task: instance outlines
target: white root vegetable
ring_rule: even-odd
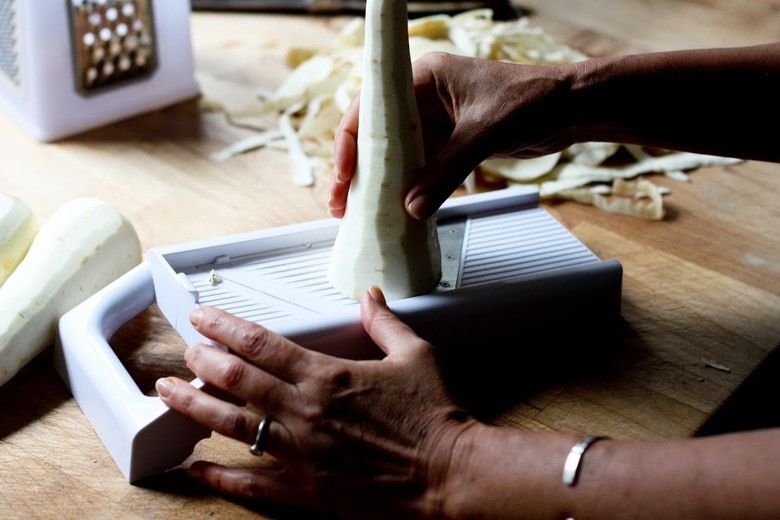
[[[518,182],[527,182],[535,180],[543,176],[552,170],[559,161],[561,153],[559,152],[530,159],[516,160],[518,159],[488,159],[482,162],[480,166],[484,174],[493,176],[502,177],[511,181]]]
[[[132,224],[107,202],[93,198],[79,198],[65,203],[43,223],[25,257],[0,289],[0,385],[5,384],[25,365],[54,342],[58,319],[66,312],[141,262],[140,243]]]
[[[29,206],[22,200],[17,197],[0,193],[0,287],[22,260],[27,252],[38,230],[38,222]]]
[[[388,299],[392,300],[430,292],[439,281],[441,274],[440,252],[435,220],[419,221],[409,217],[404,206],[404,197],[414,175],[424,162],[421,124],[413,89],[406,2],[394,0],[369,0],[366,4],[365,38],[357,147],[357,170],[350,186],[345,214],[341,222],[328,267],[328,277],[335,288],[356,300],[372,285],[380,286]]]

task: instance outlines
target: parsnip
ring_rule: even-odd
[[[53,343],[59,318],[66,312],[138,264],[142,258],[139,239],[131,223],[107,202],[93,198],[79,198],[64,204],[43,223],[25,257],[0,289],[0,386],[12,378],[21,368]]]
[[[440,253],[435,220],[418,221],[408,216],[403,203],[405,194],[415,173],[425,162],[419,113],[413,89],[406,1],[392,0],[367,0],[365,37],[357,146],[358,156],[357,170],[350,187],[345,214],[342,219],[328,265],[328,277],[333,286],[346,295],[357,300],[370,285],[380,285],[388,299],[392,300],[430,292],[441,277]]]
[[[29,206],[22,200],[17,197],[0,193],[0,287],[22,260],[27,252],[38,230],[38,222]]]

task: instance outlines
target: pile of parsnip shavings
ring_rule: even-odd
[[[292,182],[303,187],[313,185],[318,175],[328,176],[332,170],[333,134],[345,109],[360,86],[364,31],[364,18],[358,17],[346,24],[328,47],[314,49],[291,48],[286,59],[292,73],[272,92],[257,92],[257,99],[244,109],[227,111],[232,121],[276,114],[275,126],[257,129],[257,133],[214,154],[212,159],[223,161],[240,154],[263,147],[283,148],[288,151],[293,167]],[[725,157],[678,152],[648,151],[636,146],[594,142],[574,145],[560,153],[529,160],[490,159],[483,162],[464,184],[467,190],[473,190],[478,176],[493,180],[500,179],[508,183],[536,184],[545,199],[568,199],[595,206],[606,211],[648,219],[663,219],[663,195],[669,191],[652,183],[645,175],[661,174],[683,182],[688,181],[687,172],[702,166],[734,164],[740,160]],[[495,22],[491,9],[478,9],[454,15],[440,14],[409,20],[409,35],[412,61],[428,51],[443,51],[455,54],[519,63],[548,65],[572,63],[588,57],[569,46],[558,43],[541,29],[531,25],[528,18]],[[609,161],[619,153],[630,159],[614,164]],[[219,104],[206,100],[211,109]]]

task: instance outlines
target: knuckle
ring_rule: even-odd
[[[178,409],[184,412],[188,412],[192,410],[195,405],[195,394],[192,392],[180,392],[176,391],[174,395],[176,398],[176,404]]]
[[[345,414],[345,410],[349,410],[355,398],[361,394],[360,385],[356,383],[356,378],[350,367],[340,366],[321,369],[315,377],[307,382],[311,386],[309,390],[313,389],[314,398],[305,399],[304,403],[299,412],[306,423],[314,425],[325,425],[331,423],[330,419],[339,420]],[[308,393],[306,389],[302,389]]]
[[[224,415],[221,420],[221,431],[232,435],[239,438],[251,437],[252,429],[246,416],[238,410],[235,410]]]
[[[219,377],[226,390],[230,391],[240,386],[247,376],[247,364],[238,358],[231,358],[224,361],[219,371],[220,372]]]
[[[203,332],[209,333],[219,329],[221,325],[221,314],[209,307],[204,307],[203,310],[198,328]]]
[[[242,349],[242,353],[247,356],[254,359],[260,357],[266,349],[273,345],[277,338],[268,330],[258,326],[250,328],[242,333],[239,343]]]
[[[314,425],[321,424],[323,420],[327,415],[325,412],[325,408],[319,403],[312,402],[303,406],[301,410],[301,415],[307,424]]]
[[[332,369],[327,373],[328,380],[328,384],[333,392],[337,393],[351,387],[353,382],[353,376],[352,372],[349,368],[340,366]]]

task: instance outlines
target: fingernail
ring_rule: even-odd
[[[424,214],[423,212],[429,201],[429,197],[425,194],[421,194],[416,196],[411,200],[407,206],[407,210],[410,215],[415,218],[419,220],[424,219]]]
[[[156,381],[155,386],[157,392],[160,397],[168,397],[172,393],[173,389],[173,382],[168,378],[161,378]]]
[[[190,313],[189,317],[190,321],[193,326],[198,327],[201,321],[204,312],[202,308],[198,307]]]
[[[386,300],[382,290],[377,286],[371,286],[368,290],[369,295],[374,301],[383,306],[386,306]]]

